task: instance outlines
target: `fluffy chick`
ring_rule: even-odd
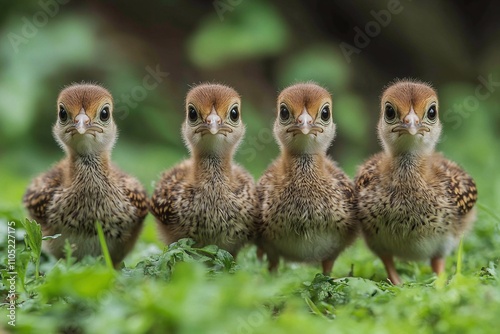
[[[53,135],[65,152],[67,156],[48,171],[35,178],[25,193],[23,201],[31,217],[41,225],[44,236],[62,235],[57,238],[43,241],[45,250],[60,258],[65,255],[64,246],[67,239],[73,247],[73,256],[80,259],[87,255],[97,256],[102,253],[94,222],[101,222],[113,264],[118,265],[133,247],[141,230],[143,221],[147,213],[147,197],[143,188],[136,179],[125,174],[111,164],[110,154],[117,137],[117,128],[113,118],[113,100],[111,94],[100,86],[88,84],[74,84],[61,91],[57,101],[57,121],[53,128]]]
[[[384,151],[373,156],[360,167],[355,181],[358,200],[358,208],[364,237],[368,246],[383,261],[390,281],[395,284],[400,284],[401,280],[394,266],[393,257],[411,260],[430,259],[433,271],[438,274],[444,271],[445,263],[444,259],[456,246],[461,236],[470,228],[475,218],[474,204],[477,198],[477,190],[473,179],[456,164],[446,159],[434,150],[439,138],[442,126],[439,117],[438,97],[435,91],[425,83],[409,80],[400,80],[390,85],[382,94],[378,135],[383,147]]]
[[[332,118],[332,100],[328,91],[314,83],[300,83],[284,89],[279,95],[277,101],[277,116],[274,125],[274,134],[280,147],[281,154],[264,173],[257,186],[257,191],[261,205],[261,218],[258,244],[268,256],[270,271],[275,270],[281,256],[288,260],[309,262],[314,261],[322,262],[323,273],[327,275],[331,273],[335,259],[355,239],[357,230],[354,217],[355,201],[353,185],[348,176],[327,157],[326,152],[335,135],[336,128]]]
[[[151,211],[157,219],[159,231],[165,242],[169,244],[183,238],[193,238],[198,246],[214,244],[230,252],[235,256],[241,247],[252,238],[255,232],[255,224],[258,214],[258,206],[254,181],[251,175],[233,161],[233,156],[244,134],[245,130],[241,117],[241,102],[239,94],[232,88],[218,84],[202,84],[191,89],[187,94],[185,107],[186,119],[182,126],[183,137],[192,157],[162,174],[151,200]]]

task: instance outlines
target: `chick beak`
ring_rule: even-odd
[[[407,130],[409,134],[413,135],[417,134],[420,127],[420,121],[418,116],[415,112],[413,108],[414,107],[411,107],[410,112],[407,114],[403,120],[404,124],[404,126]]]
[[[305,107],[304,108],[302,112],[297,119],[297,123],[298,127],[304,135],[307,135],[311,131],[313,120],[312,118],[307,111]]]
[[[221,118],[217,114],[214,107],[213,106],[211,113],[207,116],[206,121],[207,124],[209,128],[210,133],[214,135],[218,133],[221,127]]]
[[[75,123],[74,125],[79,134],[84,134],[87,130],[88,127],[90,123],[90,118],[85,114],[85,110],[82,108],[79,114],[75,117],[74,121]]]

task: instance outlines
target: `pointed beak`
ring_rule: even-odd
[[[217,114],[214,107],[211,112],[207,117],[206,120],[210,133],[214,135],[218,133],[221,127],[221,118]]]
[[[221,117],[217,113],[213,106],[211,113],[206,117],[205,122],[197,126],[194,133],[200,133],[202,136],[209,133],[213,135],[219,134],[222,135],[227,136],[227,134],[233,132],[233,129],[225,123],[223,123]]]
[[[317,134],[323,132],[323,128],[314,124],[314,120],[304,107],[302,112],[297,119],[295,124],[291,126],[287,129],[287,132],[291,132],[295,135],[300,134],[307,135],[309,134],[317,136]]]
[[[313,120],[312,118],[307,111],[305,107],[302,112],[299,116],[297,120],[297,123],[298,127],[303,134],[306,135],[311,131]]]
[[[412,106],[409,113],[405,117],[403,120],[404,126],[407,130],[409,134],[414,135],[418,133],[421,125],[420,122],[418,115],[417,115]]]
[[[75,117],[74,121],[75,123],[74,125],[79,134],[84,134],[87,130],[88,127],[90,123],[90,118],[85,114],[85,110],[82,108],[79,114]]]

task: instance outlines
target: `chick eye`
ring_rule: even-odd
[[[326,122],[327,121],[330,119],[330,110],[329,106],[324,106],[322,110],[321,111],[321,119]]]
[[[385,120],[388,122],[392,122],[395,120],[396,116],[396,112],[392,105],[388,103],[385,106]]]
[[[59,108],[59,118],[61,122],[66,122],[68,118],[68,116],[67,112],[63,106],[61,105]]]
[[[100,111],[100,115],[99,116],[101,121],[105,122],[109,120],[110,116],[110,111],[108,106],[106,106]]]
[[[290,115],[289,111],[285,105],[281,105],[280,108],[280,119],[283,121],[285,121],[289,119]]]
[[[427,112],[427,119],[432,122],[436,121],[437,115],[437,110],[435,105],[431,105],[433,106],[430,106]]]
[[[234,122],[238,121],[239,117],[239,111],[237,106],[234,106],[230,111],[229,115],[231,120]]]
[[[194,107],[193,106],[189,106],[188,109],[188,119],[192,122],[196,121],[198,118],[198,114]]]

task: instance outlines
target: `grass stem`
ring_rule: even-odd
[[[106,264],[107,267],[111,269],[115,269],[114,268],[109,251],[107,245],[102,227],[100,223],[101,222],[96,221],[96,227],[101,247],[102,251]]]

